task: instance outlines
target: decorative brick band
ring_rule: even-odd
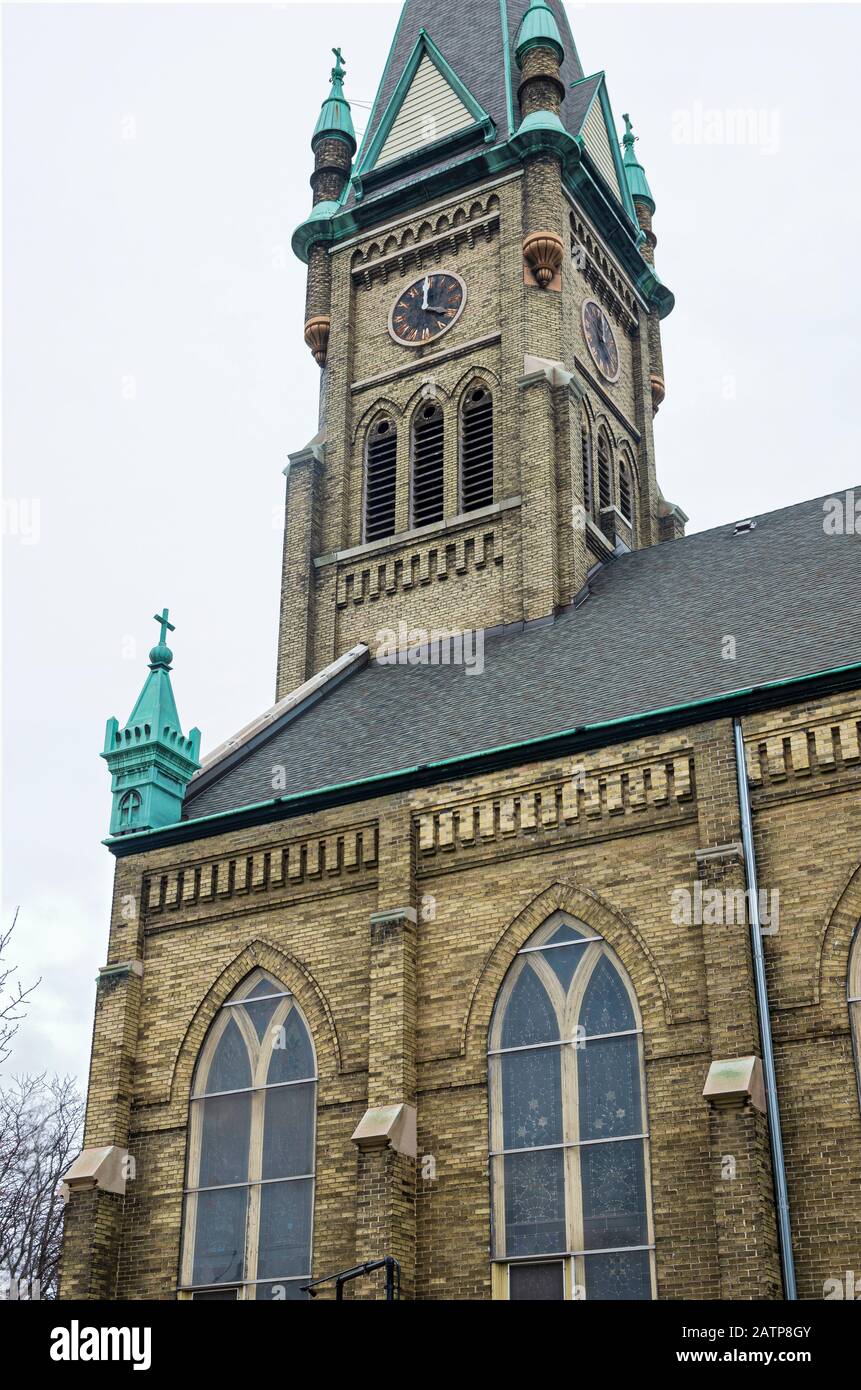
[[[414,546],[406,553],[378,558],[370,557],[343,569],[338,573],[336,602],[339,608],[374,602],[382,598],[446,580],[452,577],[481,571],[503,563],[501,535],[496,527],[477,534],[461,536],[450,540],[437,539],[422,546]]]
[[[249,895],[271,893],[376,867],[378,855],[377,829],[375,823],[319,837],[307,838],[248,854],[228,857],[174,868],[148,876],[144,886],[144,900],[148,918],[157,913],[205,905]]]
[[[584,835],[599,829],[603,834],[614,820],[678,808],[680,803],[694,803],[693,762],[690,753],[677,753],[657,762],[577,774],[537,787],[428,812],[417,816],[419,851],[424,858],[453,851],[467,851],[545,832],[571,830]]]
[[[832,719],[807,726],[768,731],[745,742],[748,774],[751,786],[765,791],[776,784],[784,783],[797,787],[798,782],[832,776],[844,768],[858,768],[861,763],[861,719],[856,716],[846,719]]]
[[[424,219],[416,229],[414,225],[402,228],[399,235],[391,234],[382,248],[378,242],[372,242],[353,256],[352,275],[355,282],[369,289],[378,280],[387,281],[390,275],[402,276],[412,265],[421,271],[427,265],[437,265],[443,255],[456,253],[462,245],[474,247],[479,240],[490,241],[500,227],[499,200],[495,193],[485,200],[457,208],[453,214],[444,213],[432,224]]]

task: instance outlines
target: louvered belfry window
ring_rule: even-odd
[[[444,516],[444,416],[439,404],[429,403],[421,406],[414,419],[412,449],[412,526],[419,527],[441,521]]]
[[[584,426],[581,431],[581,446],[583,481],[583,505],[587,513],[591,513],[593,506],[591,458],[591,444],[588,429]]]
[[[598,449],[598,497],[599,509],[603,509],[612,505],[611,463],[609,445],[606,437],[603,433],[599,436]]]
[[[397,428],[391,419],[383,418],[373,426],[367,443],[365,498],[365,540],[369,542],[393,535],[395,531],[396,505]]]
[[[627,464],[623,462],[620,466],[619,475],[619,503],[622,514],[630,523],[633,519],[632,498],[630,476]]]
[[[492,394],[486,386],[480,384],[470,391],[464,403],[461,426],[461,508],[465,513],[493,504],[494,498],[494,415]]]

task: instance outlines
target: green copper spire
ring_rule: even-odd
[[[545,0],[531,0],[531,4],[524,16],[517,37],[515,53],[518,66],[522,67],[523,59],[529,50],[540,47],[550,47],[556,52],[560,65],[564,60],[565,54],[557,22]]]
[[[110,834],[117,835],[159,828],[179,821],[186,787],[199,766],[200,730],[192,730],[187,739],[182,733],[170,679],[173,653],[166,644],[166,634],[175,630],[169,619],[169,611],[165,609],[154,617],[160,627],[159,643],[151,649],[149,674],[127,724],[122,730],[116,718],[108,719],[103,756],[111,772],[113,801]]]
[[[339,138],[349,145],[352,154],[356,151],[357,143],[349,104],[344,96],[343,81],[346,71],[340,49],[335,47],[332,51],[336,59],[336,64],[331,73],[332,90],[322,106],[321,112],[312,139],[312,150],[315,150],[319,142],[325,138]]]
[[[656,206],[643,167],[637,160],[634,148],[635,143],[639,138],[634,135],[629,115],[625,113],[623,117],[626,127],[626,132],[623,138],[624,152],[623,162],[629,190],[635,203],[639,201],[647,205],[653,214]]]

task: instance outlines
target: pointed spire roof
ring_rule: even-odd
[[[131,728],[147,726],[157,732],[166,728],[180,732],[180,724],[170,678],[174,652],[165,644],[166,633],[176,629],[168,620],[170,614],[166,608],[161,615],[154,615],[154,619],[161,625],[161,634],[159,642],[149,653],[150,671],[126,726]]]
[[[554,50],[561,65],[565,58],[565,51],[556,19],[546,0],[530,0],[530,5],[523,18],[518,32],[515,55],[519,67],[521,66],[526,53],[535,48],[549,47]]]
[[[173,655],[166,642],[166,634],[175,630],[166,610],[154,617],[161,629],[159,641],[149,652],[149,673],[127,724],[121,728],[117,719],[108,719],[103,754],[112,775],[113,808],[111,822],[111,834],[126,834],[179,821],[185,788],[199,765],[201,731],[193,728],[187,738],[182,731],[170,679]]]
[[[633,132],[630,116],[626,112],[623,116],[626,128],[626,132],[623,138],[624,153],[623,160],[624,168],[629,190],[633,201],[644,203],[653,214],[656,207],[643,166],[638,161],[634,147],[639,138]]]
[[[347,142],[353,154],[358,147],[349,104],[344,95],[343,80],[346,72],[341,50],[335,47],[332,51],[336,59],[336,63],[331,73],[331,91],[323,104],[312,139],[312,150],[323,138],[339,138]]]

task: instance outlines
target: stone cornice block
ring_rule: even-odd
[[[711,1065],[703,1092],[703,1096],[713,1108],[741,1108],[749,1103],[763,1114],[767,1113],[767,1106],[762,1065],[761,1060],[755,1055],[740,1058],[714,1061]]]
[[[72,1164],[61,1180],[63,1186],[70,1191],[94,1188],[124,1196],[126,1188],[126,1164],[128,1157],[128,1150],[114,1146],[85,1149]]]
[[[351,1138],[360,1150],[367,1151],[390,1148],[413,1159],[417,1158],[417,1124],[415,1107],[405,1104],[368,1109]]]

